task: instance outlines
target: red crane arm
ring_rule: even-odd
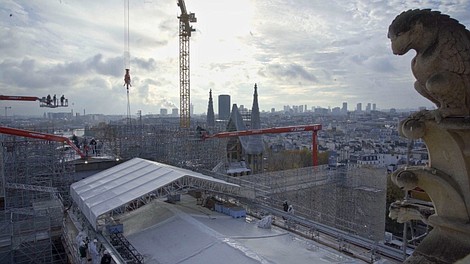
[[[5,100],[22,101],[41,101],[41,99],[37,97],[29,96],[12,96],[0,95],[0,100]]]
[[[261,134],[268,134],[287,133],[296,132],[313,131],[315,132],[322,129],[322,125],[318,124],[312,125],[305,125],[293,126],[281,127],[261,129],[257,129],[240,131],[222,132],[210,135],[203,135],[203,139],[210,138],[220,138],[240,136],[245,136]]]
[[[61,142],[67,144],[79,154],[81,158],[86,158],[86,155],[82,153],[80,149],[68,138],[67,137],[59,136],[51,134],[44,133],[25,130],[19,129],[0,126],[0,133],[5,134],[30,138],[40,139],[45,140],[57,142]]]
[[[313,166],[318,166],[317,139],[317,131],[322,129],[322,124],[313,124],[311,125],[304,125],[281,127],[249,130],[239,131],[223,132],[210,135],[203,133],[202,136],[203,139],[214,138],[224,138],[229,137],[244,136],[266,134],[286,133],[299,132],[312,131],[312,158]]]

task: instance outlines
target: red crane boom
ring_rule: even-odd
[[[86,159],[86,156],[69,138],[61,136],[50,134],[19,129],[0,126],[0,133],[5,134],[30,138],[40,139],[45,140],[57,142],[60,142],[68,145],[78,153],[82,159]]]
[[[39,101],[42,100],[38,97],[28,96],[12,96],[0,95],[0,100],[6,100],[23,101]]]
[[[265,134],[271,134],[286,133],[299,132],[312,131],[312,157],[313,167],[318,165],[317,140],[317,131],[322,129],[322,124],[313,124],[311,125],[303,125],[282,127],[268,128],[262,129],[258,129],[239,131],[222,132],[214,134],[209,135],[204,133],[202,136],[203,139],[216,138],[223,138],[230,137],[245,136]]]

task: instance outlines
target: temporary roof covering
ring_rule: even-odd
[[[152,214],[162,215],[154,220],[158,223],[125,236],[138,252],[144,256],[144,264],[167,263],[190,264],[196,263],[213,264],[227,263],[246,264],[276,264],[317,263],[326,264],[330,263],[355,264],[364,263],[364,261],[328,247],[313,240],[298,236],[274,225],[270,229],[258,228],[258,221],[248,221],[244,218],[231,218],[213,211],[208,213],[204,210],[194,210],[192,203],[188,203],[183,207],[176,207],[170,204],[164,204],[152,210]],[[363,250],[357,250],[357,255],[364,254]],[[128,225],[132,225],[132,219],[128,219]],[[322,237],[325,241],[330,238]],[[388,263],[379,261],[374,263]],[[181,200],[184,204],[184,196]]]
[[[150,193],[158,193],[159,189],[170,186],[173,182],[178,182],[180,186],[185,185],[187,186],[192,185],[198,187],[213,189],[214,191],[225,192],[236,192],[239,186],[203,174],[180,168],[139,158],[135,158],[72,184],[70,188],[70,193],[73,200],[78,206],[95,230],[97,229],[97,219],[102,215],[133,201]]]

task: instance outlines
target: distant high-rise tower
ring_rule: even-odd
[[[348,109],[347,111],[347,102],[343,102],[342,105],[342,110],[341,108],[342,113],[347,113]]]
[[[362,110],[362,103],[357,103],[356,111],[361,112]]]
[[[374,111],[378,110],[376,108],[376,103],[373,103],[372,106],[372,110]]]
[[[230,116],[231,104],[230,99],[230,95],[219,95],[218,100],[218,119],[223,120],[228,120]]]
[[[210,127],[214,127],[215,125],[215,119],[213,107],[212,91],[210,90],[209,96],[209,100],[207,114],[207,126]]]

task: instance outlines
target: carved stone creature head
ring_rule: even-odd
[[[407,53],[410,49],[414,49],[418,51],[423,51],[435,42],[438,36],[439,30],[439,26],[442,25],[442,21],[451,20],[455,21],[446,15],[442,15],[439,11],[432,11],[429,9],[417,9],[411,10],[412,9],[403,12],[394,19],[389,27],[388,37],[391,41],[393,54],[402,55]]]
[[[417,187],[418,185],[418,177],[413,172],[405,170],[400,169],[395,172],[391,175],[391,179],[393,183],[403,190],[411,190]]]
[[[398,129],[400,134],[401,135],[406,137],[410,139],[417,139],[422,138],[424,137],[426,128],[425,127],[425,123],[419,120],[411,118],[410,118],[400,121]]]

